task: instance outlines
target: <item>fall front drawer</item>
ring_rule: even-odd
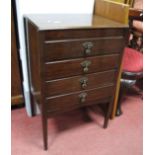
[[[67,29],[67,32],[65,29],[53,30],[48,30],[44,31],[45,37],[44,36],[45,41],[58,40],[76,39],[79,38],[90,38],[107,37],[112,37],[116,36],[118,37],[122,36],[124,37],[126,32],[123,30],[126,30],[121,28],[121,27],[114,28],[114,27],[109,28],[111,27],[106,27],[105,29],[101,28],[103,29],[98,28],[92,29],[87,28],[89,29],[84,28],[78,29],[72,28],[74,29]],[[123,42],[122,43],[123,45]]]
[[[45,80],[49,80],[61,78],[78,75],[82,74],[86,74],[90,73],[99,72],[107,70],[114,69],[118,67],[118,63],[120,58],[120,55],[118,54],[114,54],[112,55],[108,55],[92,57],[87,58],[73,59],[60,61],[46,62],[44,66],[44,74]]]
[[[115,90],[113,85],[109,86],[108,86],[95,89],[73,93],[66,95],[62,95],[50,97],[46,98],[45,105],[44,105],[46,108],[47,109],[46,112],[53,112],[64,111],[80,107],[88,105],[91,105],[97,103],[103,103],[104,100],[107,99],[106,101],[108,101]]]
[[[45,96],[49,97],[50,96],[62,94],[70,93],[83,90],[91,89],[106,85],[115,83],[117,75],[117,70],[109,70],[111,71],[107,71],[90,74],[83,75],[70,77],[68,78],[59,79],[50,81],[45,81]]]
[[[115,53],[119,53],[121,52],[123,47],[122,43],[123,37],[121,36],[117,37],[113,36],[115,37],[104,37],[100,38],[84,39],[79,39],[63,40],[45,41],[44,47],[45,49],[44,56],[45,62],[50,61],[63,59],[76,58],[86,56],[91,56],[107,54]],[[112,44],[114,46],[108,46]]]

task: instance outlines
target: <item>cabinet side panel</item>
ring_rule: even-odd
[[[40,54],[38,48],[38,33],[37,29],[31,22],[26,19],[26,23],[27,39],[27,47],[28,61],[29,75],[30,85],[31,93],[31,97],[33,97],[33,101],[31,99],[31,103],[32,102],[38,101],[36,102],[40,104]]]

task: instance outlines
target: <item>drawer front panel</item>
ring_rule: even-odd
[[[45,80],[51,80],[66,77],[73,76],[77,75],[90,73],[101,72],[105,70],[108,70],[113,69],[118,67],[119,63],[120,55],[116,54],[112,55],[100,56],[86,58],[85,60],[84,58],[78,59],[74,59],[62,61],[57,61],[49,63],[45,63],[44,68],[44,74]]]
[[[84,106],[86,105],[90,105],[98,103],[102,103],[104,99],[109,98],[114,94],[114,86],[109,86],[105,87],[92,90],[87,91],[83,91],[75,93],[69,94],[70,95],[59,96],[51,98],[47,98],[44,106],[46,107],[47,111],[48,112],[52,112],[66,110],[64,109],[69,110],[71,107],[71,109]]]
[[[118,37],[112,38],[109,37],[105,38],[98,38],[90,40],[86,39],[81,40],[77,39],[72,40],[47,42],[45,42],[45,46],[44,44],[45,50],[44,54],[45,60],[43,61],[47,62],[50,61],[63,59],[76,58],[86,56],[90,56],[107,54],[114,53],[118,53],[122,52],[124,45],[124,38],[122,37]]]
[[[113,70],[112,71],[108,71],[91,74],[88,74],[84,76],[76,76],[68,78],[61,79],[50,81],[45,82],[45,92],[46,96],[50,96],[62,94],[65,94],[78,91],[91,89],[96,88],[103,86],[107,84],[111,84],[115,82],[117,73],[117,71]]]
[[[123,28],[102,28],[100,29],[81,29],[77,30],[73,29],[61,30],[49,30],[45,31],[45,39],[46,41],[53,40],[71,39],[78,38],[86,38],[103,37],[107,37],[120,36],[124,36],[125,32],[126,29],[127,31],[127,28],[121,29]]]

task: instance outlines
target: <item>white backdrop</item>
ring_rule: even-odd
[[[28,115],[31,116],[30,99],[29,94],[29,90],[27,72],[27,67],[25,46],[24,37],[24,29],[23,18],[23,14],[32,13],[87,13],[89,14],[93,12],[94,2],[94,0],[16,0],[17,12],[18,23],[19,33],[20,47],[21,45],[20,52],[20,58],[22,62],[22,66],[23,72],[24,81],[23,83],[26,108]]]

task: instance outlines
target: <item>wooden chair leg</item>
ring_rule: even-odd
[[[125,94],[127,90],[134,86],[136,82],[135,80],[131,81],[132,80],[123,80],[121,83],[121,85],[119,95],[117,106],[116,114],[114,115],[119,116],[123,114],[121,113],[123,113],[121,109],[122,99]]]
[[[121,102],[123,94],[122,95],[123,92],[121,87],[120,90],[118,100],[116,112],[116,116],[118,116],[122,115]]]
[[[44,116],[42,116],[42,120],[43,134],[43,138],[44,146],[44,150],[47,150],[48,149],[48,145],[47,140],[48,142],[47,131],[47,118]]]

